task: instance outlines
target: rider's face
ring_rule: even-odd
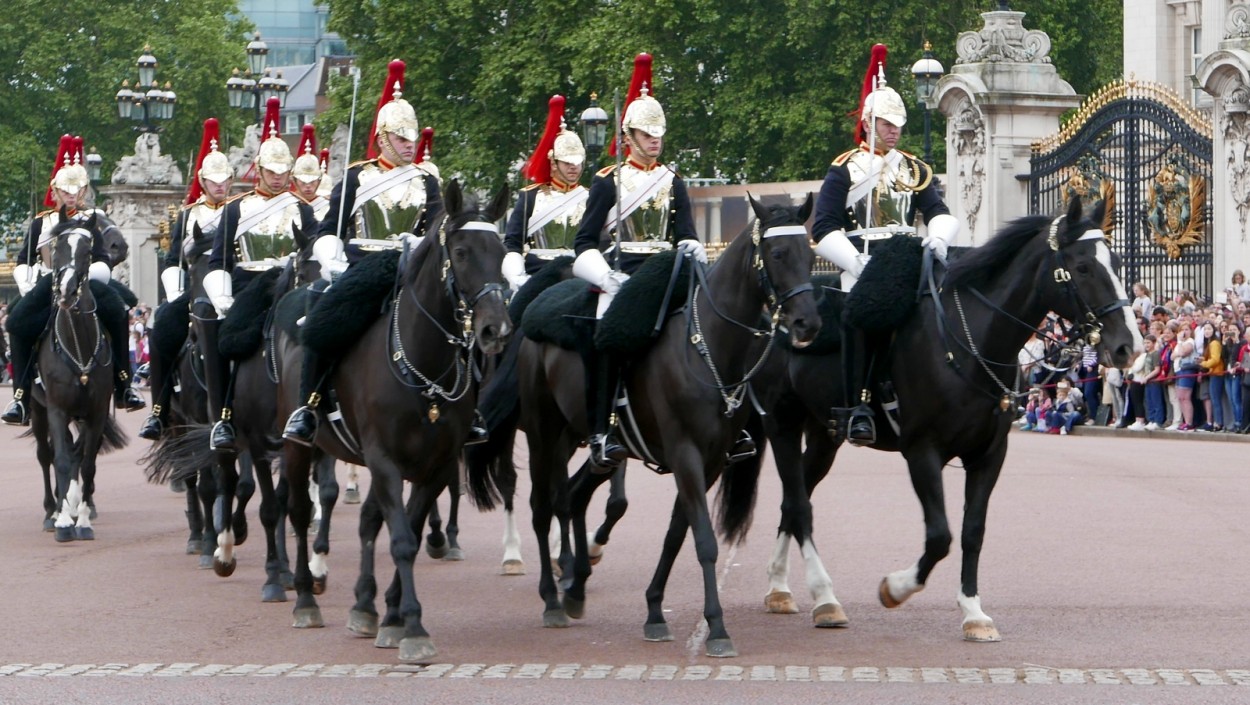
[[[639,129],[632,129],[631,134],[632,140],[638,149],[638,153],[633,156],[641,158],[644,161],[652,161],[657,160],[661,153],[663,148],[663,138],[653,136]]]
[[[289,171],[279,174],[262,167],[259,170],[261,183],[268,192],[272,194],[279,194],[288,189],[290,175]]]
[[[227,197],[232,185],[232,179],[228,179],[218,182],[207,179],[202,179],[201,183],[203,191],[209,203],[216,204],[223,202]]]
[[[321,180],[308,182],[298,179],[294,179],[294,187],[296,192],[304,201],[311,201],[316,195]]]
[[[387,160],[392,162],[399,166],[410,164],[415,160],[417,144],[414,140],[410,140],[394,133],[383,133],[378,136],[379,147]]]
[[[558,175],[561,180],[568,184],[574,184],[578,182],[583,170],[583,163],[574,164],[567,162],[557,160],[555,163]]]
[[[897,126],[883,118],[876,118],[875,121],[877,137],[877,148],[883,151],[887,151],[894,149],[901,135],[901,127]]]

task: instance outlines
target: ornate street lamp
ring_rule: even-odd
[[[944,73],[944,68],[934,57],[930,42],[925,41],[923,57],[910,68],[915,80],[917,101],[924,107],[924,161],[928,164],[932,165],[930,112],[931,108],[931,100],[936,88],[936,84]]]
[[[172,120],[177,95],[171,90],[171,84],[166,81],[163,91],[156,79],[157,61],[149,44],[144,46],[143,53],[136,62],[139,78],[132,90],[128,82],[124,80],[121,88],[115,96],[119,118],[137,120],[141,124],[135,128],[141,132],[160,132],[161,128],[152,121]]]
[[[583,136],[583,142],[587,152],[590,164],[596,165],[606,143],[606,135],[609,119],[607,114],[597,103],[597,93],[591,93],[589,107],[581,113],[580,120]]]
[[[89,175],[89,179],[93,185],[99,182],[101,176],[103,159],[93,145],[85,157],[85,167]]]
[[[279,97],[281,107],[285,107],[286,96],[289,88],[289,82],[282,78],[280,72],[275,79],[267,65],[268,48],[258,31],[247,45],[245,49],[248,65],[241,75],[239,69],[235,68],[226,83],[229,105],[234,108],[253,111],[255,124],[261,123],[261,109],[270,97]]]

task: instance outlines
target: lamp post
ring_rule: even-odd
[[[915,88],[918,101],[924,108],[924,160],[926,164],[932,165],[932,148],[930,118],[931,100],[938,81],[944,73],[944,68],[934,57],[930,42],[925,41],[923,57],[910,68],[915,80]]]
[[[584,145],[587,151],[589,162],[595,166],[606,144],[606,137],[607,125],[609,121],[607,113],[597,103],[597,93],[591,93],[589,107],[581,113],[579,120],[581,124]],[[595,169],[591,169],[592,174]]]
[[[284,79],[279,71],[275,76],[267,66],[268,48],[258,31],[246,47],[247,67],[241,74],[239,69],[235,68],[226,83],[229,105],[234,108],[254,111],[254,124],[261,123],[261,110],[270,97],[279,97],[280,107],[284,108],[290,83]]]
[[[162,89],[156,79],[157,61],[149,44],[144,46],[143,53],[136,62],[139,75],[133,90],[125,79],[115,98],[120,118],[135,120],[141,122],[135,129],[144,133],[162,131],[154,121],[172,120],[177,95],[171,90],[171,84],[167,81]]]

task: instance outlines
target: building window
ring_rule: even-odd
[[[1192,100],[1192,104],[1196,106],[1199,105],[1205,94],[1201,87],[1197,85],[1196,78],[1198,73],[1198,69],[1203,59],[1202,44],[1202,31],[1201,27],[1195,27],[1191,29],[1191,73],[1195,77]]]
[[[299,134],[303,126],[307,121],[307,115],[303,113],[289,113],[284,116],[284,125],[283,134]]]

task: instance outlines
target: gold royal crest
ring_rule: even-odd
[[[1202,242],[1204,238],[1204,230],[1206,195],[1206,182],[1204,178],[1191,174],[1178,157],[1172,156],[1149,184],[1148,197],[1149,210],[1146,218],[1156,244],[1164,248],[1171,259],[1179,259],[1184,247]]]

